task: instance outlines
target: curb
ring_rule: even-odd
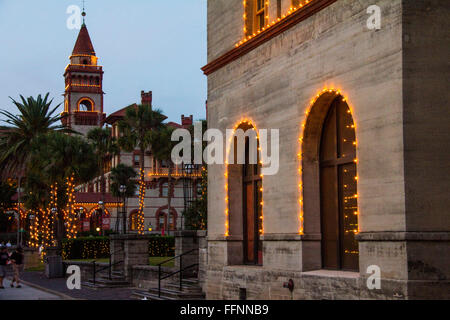
[[[64,299],[65,300],[80,300],[82,299],[77,299],[69,296],[60,292],[49,289],[29,282],[24,280],[20,279],[20,282],[28,286],[57,296]],[[8,280],[13,280],[8,278]]]

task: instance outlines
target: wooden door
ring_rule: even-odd
[[[356,137],[354,123],[349,106],[338,97],[332,104],[323,127],[320,151],[320,175],[321,209],[322,249],[322,262],[325,269],[358,271],[358,244],[355,238],[358,228],[357,189],[356,150]]]
[[[245,163],[243,173],[243,200],[244,206],[243,210],[244,214],[243,220],[244,224],[244,262],[247,264],[262,264],[262,245],[259,236],[262,223],[261,216],[262,218],[262,194],[261,187],[262,189],[261,170],[260,165],[256,164],[249,164],[249,146],[248,137],[246,139],[245,153],[246,151]]]

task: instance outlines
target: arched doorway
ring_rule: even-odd
[[[340,98],[336,98],[332,103],[323,126],[320,150],[320,183],[321,205],[322,247],[322,255],[323,267],[329,269],[358,270],[358,244],[354,237],[358,230],[357,186],[356,155],[356,139],[355,128],[352,115],[347,103]]]
[[[110,214],[108,210],[106,209],[102,210],[101,208],[97,207],[93,208],[90,212],[89,220],[90,224],[90,231],[93,232],[97,232],[110,229]]]
[[[301,168],[302,178],[300,202],[303,206],[301,217],[304,221],[302,230],[305,235],[321,234],[321,260],[314,263],[325,269],[355,271],[359,270],[359,256],[358,243],[355,238],[358,228],[357,157],[356,131],[352,113],[345,99],[339,92],[332,90],[324,90],[313,102],[306,121],[304,133],[302,139]]]

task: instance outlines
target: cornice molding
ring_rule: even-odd
[[[303,8],[299,9],[293,13],[249,40],[241,45],[229,51],[223,55],[209,63],[201,69],[205,75],[209,75],[220,69],[258,47],[271,39],[277,36],[304,20],[310,17],[325,8],[337,1],[338,0],[316,0],[311,2]]]

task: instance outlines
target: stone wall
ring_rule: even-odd
[[[139,265],[141,266],[132,266],[132,282],[133,286],[142,289],[149,289],[158,287],[158,266]],[[176,268],[174,267],[161,267],[162,274],[167,274],[175,272]],[[177,281],[178,277],[174,276],[172,277],[161,281],[162,287],[166,283]]]
[[[28,248],[24,248],[24,268],[26,269],[39,267],[42,263],[41,262],[41,257],[38,250],[36,249]]]

